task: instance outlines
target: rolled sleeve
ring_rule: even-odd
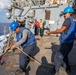
[[[66,18],[63,24],[63,26],[65,26],[69,27],[71,24],[69,17],[67,20]]]

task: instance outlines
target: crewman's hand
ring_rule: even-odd
[[[10,48],[10,50],[12,50],[16,48],[15,44],[14,46],[13,44]]]
[[[46,31],[46,34],[50,35],[50,31]]]

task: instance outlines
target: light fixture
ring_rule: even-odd
[[[8,6],[8,10],[11,10],[12,9],[12,5],[10,3]]]
[[[6,13],[6,16],[9,20],[11,18],[11,14],[10,13]]]

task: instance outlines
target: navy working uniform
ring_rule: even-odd
[[[16,47],[14,46],[21,46],[22,47],[24,52],[26,52],[28,55],[33,56],[31,54],[36,47],[36,40],[33,33],[28,29],[24,27],[19,27],[19,24],[16,22],[12,22],[10,26],[11,30],[14,31],[15,31],[16,35],[16,43],[10,48],[13,49]],[[30,59],[24,54],[21,52],[20,55],[19,59],[19,63],[21,70],[24,70],[22,71],[26,72],[26,68],[28,64]]]
[[[76,30],[75,19],[74,21],[73,17],[71,17],[67,19],[66,18],[63,24],[64,25],[68,26],[68,29],[63,32],[62,33],[60,37],[60,48],[58,52],[57,51],[54,59],[54,60],[56,72],[58,72],[60,67],[61,67],[62,64],[66,69],[66,71],[70,71],[71,70],[68,59],[68,55],[69,53],[72,49],[75,35]]]
[[[20,33],[16,34],[17,41],[18,41],[22,38],[23,34],[23,31],[26,30],[30,31],[29,36],[28,34],[27,38],[25,42],[21,44],[22,47],[24,52],[25,52],[29,55],[31,55],[32,52],[36,46],[36,38],[35,40],[34,36],[30,30],[26,28],[22,27],[20,29]],[[29,61],[29,60],[26,55],[25,56],[22,52],[20,55],[19,61],[20,67],[24,69],[25,70]]]
[[[65,20],[62,27],[61,28],[54,31],[48,31],[45,33],[50,34],[61,34],[60,37],[60,48],[56,53],[54,60],[55,67],[56,71],[56,75],[59,75],[59,70],[61,66],[65,67],[66,72],[69,73],[71,72],[70,66],[68,60],[68,55],[69,53],[72,49],[75,36],[76,30],[76,26],[75,21],[72,16],[72,13],[74,13],[74,9],[73,8],[68,6],[68,7],[65,8],[62,14],[63,14]]]

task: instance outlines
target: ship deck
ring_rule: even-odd
[[[29,65],[28,63],[27,71],[28,71],[27,75],[54,75],[56,74],[51,72],[54,67],[53,67],[52,63],[54,55],[53,50],[57,50],[59,47],[59,37],[51,36],[44,36],[43,39],[43,43],[41,43],[40,36],[36,36],[37,42],[37,46],[35,50],[34,50],[32,54],[34,55],[35,59],[36,59],[42,63],[43,64],[47,65],[48,66],[44,66],[37,63],[33,61],[30,61]],[[3,56],[2,61],[6,61],[1,65],[0,66],[0,75],[11,75],[17,75],[17,74],[16,74],[15,73],[16,70],[19,69],[19,55],[20,51],[18,50],[16,50],[13,52],[8,53]],[[76,75],[76,40],[75,40],[73,48],[69,55],[69,60],[71,67],[72,70],[70,74],[67,74],[64,69],[65,68],[61,68],[60,70],[60,74],[58,75]],[[24,73],[20,74],[18,74],[18,75],[24,75]]]

